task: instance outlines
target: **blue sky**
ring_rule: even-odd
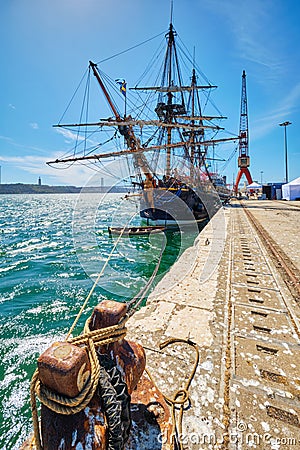
[[[0,74],[1,91],[0,102],[0,162],[3,183],[36,183],[40,175],[44,184],[84,184],[89,172],[87,168],[77,166],[69,170],[58,170],[48,167],[44,162],[64,152],[69,144],[66,138],[52,127],[60,118],[90,59],[97,62],[167,30],[170,16],[170,0],[164,0],[9,0],[0,2],[1,69]],[[258,181],[284,181],[284,130],[278,124],[287,120],[293,123],[287,129],[290,180],[300,176],[300,26],[300,3],[295,0],[185,0],[174,0],[174,26],[180,38],[192,53],[194,46],[198,64],[211,82],[219,87],[214,96],[214,101],[223,114],[228,117],[225,128],[238,135],[242,71],[246,70],[247,82],[251,168],[252,178]],[[137,61],[130,52],[121,57],[121,63],[110,59],[102,69],[114,78],[122,78],[134,82],[147,65],[158,43],[152,40]],[[237,156],[226,167],[225,172],[230,182],[237,173]],[[234,149],[234,145],[221,154],[226,158]]]

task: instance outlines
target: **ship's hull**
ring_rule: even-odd
[[[215,188],[221,202],[223,203],[227,203],[230,199],[231,195],[229,190],[225,187],[221,186],[215,186]]]
[[[216,192],[209,192],[198,188],[193,190],[189,188],[180,189],[154,188],[155,189],[144,190],[141,200],[140,211],[140,215],[143,221],[149,225],[161,225],[171,227],[187,226],[193,224],[202,223],[210,218],[221,205],[220,200]]]

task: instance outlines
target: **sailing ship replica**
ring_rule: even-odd
[[[177,47],[176,32],[171,22],[166,37],[167,45],[163,62],[154,85],[148,87],[137,85],[130,89],[131,100],[127,94],[126,82],[118,80],[109,81],[106,75],[99,69],[98,65],[90,61],[88,76],[93,73],[110,109],[111,117],[92,122],[87,120],[79,123],[55,125],[76,133],[79,139],[72,151],[72,155],[63,157],[47,164],[55,164],[92,163],[94,170],[97,163],[103,166],[103,160],[125,158],[129,172],[129,183],[140,191],[140,216],[147,225],[171,227],[205,221],[215,213],[223,201],[228,201],[230,194],[224,179],[216,174],[212,175],[209,170],[209,150],[218,143],[238,139],[234,137],[216,139],[216,134],[225,129],[216,124],[219,119],[225,119],[222,115],[204,115],[202,105],[201,95],[205,95],[205,105],[210,101],[210,92],[217,87],[209,83],[200,84],[193,58],[186,55],[191,68],[188,79],[188,84],[184,81],[179,63],[181,57]],[[110,92],[113,89],[125,99],[125,114],[121,114]],[[103,141],[88,147],[87,143],[92,141],[96,133],[105,135]],[[99,147],[105,149],[99,154]]]

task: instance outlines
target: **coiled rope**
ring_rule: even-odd
[[[177,343],[184,343],[190,345],[195,351],[196,355],[194,364],[192,370],[186,383],[183,389],[180,389],[175,392],[172,398],[167,396],[163,394],[164,399],[171,407],[172,422],[171,441],[172,448],[175,449],[183,450],[182,435],[182,430],[183,416],[185,405],[189,401],[189,389],[192,381],[196,372],[199,362],[200,355],[199,354],[199,350],[197,344],[189,339],[174,338],[170,338],[159,345],[160,350],[172,344]],[[153,384],[158,388],[151,374],[147,368],[145,370]],[[177,420],[176,414],[176,410],[179,406],[179,411],[178,418]]]
[[[91,374],[89,379],[81,392],[76,397],[70,398],[56,393],[50,390],[45,386],[40,383],[38,369],[36,369],[32,378],[30,389],[30,395],[35,442],[37,450],[42,450],[41,440],[38,419],[38,415],[36,401],[37,396],[41,403],[53,411],[59,414],[68,415],[75,414],[83,410],[88,404],[95,393],[98,386],[100,374],[100,365],[96,351],[96,347],[109,344],[124,338],[127,330],[125,326],[128,319],[126,316],[116,325],[98,330],[90,331],[89,325],[91,319],[89,318],[85,325],[83,335],[68,340],[68,342],[77,345],[83,345],[86,347],[91,366]]]

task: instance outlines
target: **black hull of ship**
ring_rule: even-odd
[[[164,225],[168,226],[169,225],[185,225],[192,224],[196,222],[201,223],[205,221],[209,218],[207,213],[201,213],[193,212],[193,219],[186,219],[182,218],[181,220],[177,220],[170,214],[165,211],[153,208],[148,208],[140,211],[140,217],[149,224]]]
[[[173,227],[184,225],[191,225],[197,223],[201,223],[209,219],[209,213],[197,194],[192,189],[165,189],[156,188],[143,191],[141,202],[140,217],[149,224],[161,225]]]
[[[220,200],[222,204],[227,204],[230,200],[231,196],[229,192],[222,192],[224,191],[219,192],[218,188],[217,190],[218,194]]]

